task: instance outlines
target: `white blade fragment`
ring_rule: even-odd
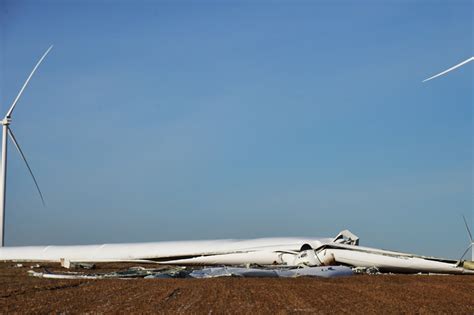
[[[26,158],[19,145],[11,129],[9,127],[8,129],[8,133],[10,137],[21,156],[27,167],[32,178],[34,182],[38,192],[42,201],[43,206],[45,206],[45,202],[43,196],[36,179],[28,163]]]
[[[445,74],[460,67],[469,62],[474,60],[474,56],[466,60],[444,71],[426,79],[421,82],[425,82],[428,81]]]

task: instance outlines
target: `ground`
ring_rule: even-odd
[[[79,280],[51,280],[32,277],[27,274],[31,264],[16,269],[13,263],[0,263],[0,313],[82,313],[86,312],[103,313],[129,312],[136,313],[239,313],[324,313],[449,313],[474,314],[474,276],[418,275],[356,275],[351,277],[327,279],[313,278],[274,279],[240,278],[190,279]],[[92,272],[126,269],[128,265],[105,264]],[[56,265],[46,265],[49,270],[65,271]]]

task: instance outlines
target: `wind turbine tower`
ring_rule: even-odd
[[[15,108],[26,87],[34,74],[40,65],[51,50],[53,46],[50,46],[42,56],[33,69],[20,90],[10,107],[5,116],[0,122],[2,126],[2,149],[1,154],[0,177],[0,242],[0,246],[4,247],[5,223],[6,188],[7,166],[8,150],[8,138],[9,136],[15,146],[26,165],[31,176],[35,184],[37,190],[41,198],[44,207],[45,204],[43,196],[36,179],[18,142],[11,128],[12,119],[12,115]]]

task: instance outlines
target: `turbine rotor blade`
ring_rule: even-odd
[[[463,254],[459,260],[459,261],[463,261],[462,260],[466,254],[472,246],[472,244],[470,244],[466,249]]]
[[[473,56],[462,62],[444,71],[426,79],[421,82],[425,82],[428,81],[445,74],[471,61],[474,61],[474,56]]]
[[[20,91],[14,100],[12,104],[5,117],[10,117],[15,107],[23,92],[27,85],[39,66],[50,51],[53,47],[53,45],[52,44],[42,56],[35,66],[25,82],[20,90]]]
[[[36,179],[28,163],[26,158],[19,145],[10,127],[8,127],[8,133],[10,137],[21,156],[27,167],[32,178],[34,182],[41,199],[43,206],[45,206],[45,202],[43,196]]]
[[[463,214],[463,219],[468,233],[470,238],[471,243],[473,243],[474,242],[473,239],[472,235],[470,230],[466,219],[464,215]]]

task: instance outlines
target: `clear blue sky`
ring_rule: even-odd
[[[469,243],[460,214],[473,221],[473,64],[425,84],[420,81],[473,55],[473,1],[348,1],[313,2],[275,1],[216,2],[156,1],[0,1],[0,26],[1,112],[6,111],[35,62],[51,43],[56,45],[35,76],[16,109],[12,126],[45,194],[47,208],[43,208],[28,173],[12,145],[9,157],[6,245],[95,243],[217,238],[248,238],[268,236],[331,236],[346,228],[360,236],[364,245],[425,254],[457,258]]]

